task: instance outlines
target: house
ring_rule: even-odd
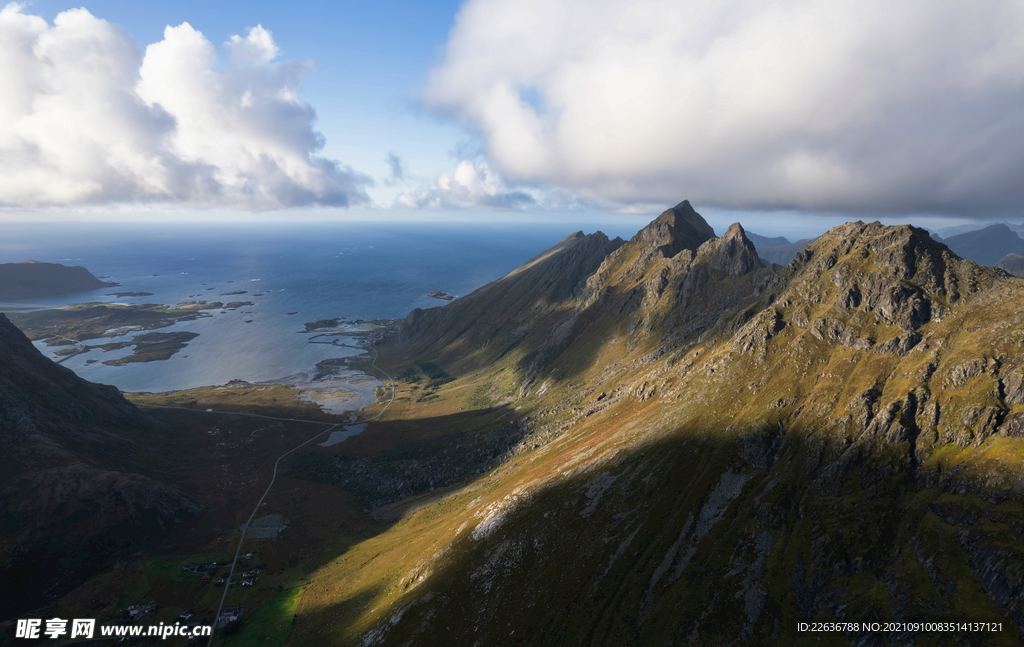
[[[238,622],[242,616],[244,609],[243,607],[225,607],[217,619],[216,628],[222,628],[233,622]]]
[[[136,621],[148,614],[156,611],[159,608],[153,600],[145,601],[127,608],[125,611],[129,618]]]

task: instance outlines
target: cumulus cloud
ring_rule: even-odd
[[[400,208],[436,209],[461,209],[466,208],[512,210],[538,209],[571,210],[589,206],[569,192],[559,188],[531,186],[519,186],[508,182],[484,160],[461,160],[452,172],[439,174],[431,186],[423,186],[414,191],[398,194],[393,205]]]
[[[835,0],[831,2],[736,0],[468,0],[457,16],[442,63],[432,71],[422,97],[426,108],[457,118],[480,134],[489,160],[510,181],[556,184],[591,199],[671,202],[683,197],[720,207],[848,211],[981,213],[1018,209],[1024,193],[1024,2],[999,0]]]
[[[486,162],[464,160],[459,162],[453,172],[439,174],[432,187],[422,187],[410,193],[401,193],[396,198],[394,206],[412,208],[486,208],[515,209],[530,206],[537,202],[530,193],[507,186],[500,176],[492,171]]]
[[[26,206],[94,204],[145,201],[267,209],[313,204],[342,206],[369,200],[363,188],[370,180],[335,162],[316,155],[325,142],[313,128],[316,112],[298,99],[299,86],[311,67],[306,62],[277,62],[278,50],[269,31],[258,26],[224,44],[229,58],[222,62],[213,44],[187,23],[165,29],[164,39],[141,51],[126,31],[81,9],[60,13],[52,26],[40,17],[24,14],[22,5],[10,4],[0,11],[0,204]]]

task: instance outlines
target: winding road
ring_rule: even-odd
[[[320,424],[330,424],[328,428],[322,430],[312,437],[289,450],[277,458],[274,464],[271,481],[242,528],[242,534],[239,540],[222,596],[217,612],[214,617],[214,628],[215,628],[222,611],[226,597],[249,526],[276,480],[280,461],[290,454],[343,424],[339,423],[327,423],[316,421],[287,418],[277,418],[255,414],[229,414],[233,415],[246,415],[263,418]],[[376,365],[378,354],[374,349],[369,348],[373,355],[371,366],[382,374],[390,381],[391,391],[390,399],[383,409],[374,416],[359,422],[353,422],[348,424],[359,424],[369,422],[378,418],[386,412],[393,402],[395,397],[395,384],[393,378],[385,371]],[[214,636],[212,631],[207,647],[212,645]],[[221,413],[226,414],[229,412],[213,412],[207,411],[207,413]],[[166,407],[164,408],[182,409],[182,407]]]

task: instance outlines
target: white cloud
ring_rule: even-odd
[[[589,199],[672,202],[684,198],[720,207],[903,212],[930,211],[971,213],[1019,208],[1024,192],[1024,4],[1018,0],[833,0],[628,1],[624,0],[468,0],[456,18],[443,63],[432,71],[422,97],[426,108],[455,117],[481,134],[489,161],[510,181],[556,184]]]
[[[401,193],[396,197],[394,206],[407,208],[438,209],[481,208],[488,209],[526,209],[530,208],[573,209],[582,206],[574,196],[562,190],[552,189],[525,188],[509,184],[484,161],[461,160],[451,173],[442,173],[438,175],[432,186],[419,188],[411,193]]]
[[[52,26],[39,17],[24,14],[22,5],[10,4],[0,11],[0,204],[23,206],[70,205],[144,201],[267,209],[313,204],[346,205],[368,201],[363,188],[370,180],[333,161],[316,156],[324,141],[313,129],[315,110],[298,100],[299,87],[310,67],[304,62],[275,62],[278,52],[270,33],[260,25],[224,44],[230,60],[221,62],[213,45],[187,23],[165,29],[164,39],[141,50],[123,29],[79,9],[59,13]]]

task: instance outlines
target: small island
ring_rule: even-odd
[[[218,308],[224,304],[200,301],[180,303],[173,307],[156,304],[128,305],[96,303],[75,304],[64,308],[11,314],[10,318],[32,341],[41,341],[51,347],[63,347],[53,353],[63,360],[95,349],[107,352],[134,346],[133,354],[116,360],[103,361],[106,365],[120,366],[128,363],[166,360],[199,334],[192,332],[150,333],[135,335],[130,339],[100,343],[86,343],[91,341],[121,337],[136,332],[143,332],[170,326],[174,323],[212,316],[207,310]]]
[[[108,294],[108,296],[112,296],[118,298],[151,296],[155,293],[147,292],[116,292]]]
[[[318,321],[305,323],[305,331],[306,333],[335,328],[346,318],[342,317],[338,317],[338,318],[318,320]],[[292,315],[296,313],[288,313]]]
[[[98,346],[104,350],[114,350],[134,345],[133,354],[118,359],[103,361],[104,365],[119,366],[131,363],[165,360],[169,358],[187,345],[189,341],[199,336],[198,333],[182,331],[168,333],[154,332],[136,336],[127,342],[119,342]]]
[[[439,291],[435,291],[427,294],[428,297],[449,301],[454,299],[455,297],[444,292]]]

